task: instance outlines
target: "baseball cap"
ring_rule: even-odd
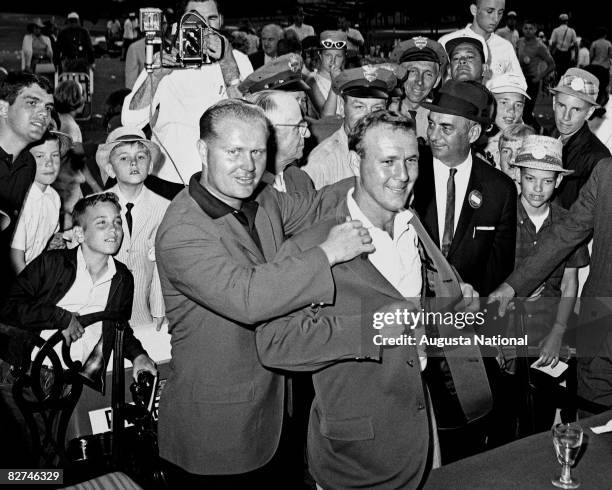
[[[71,12],[67,15],[67,19],[72,19],[79,20],[79,16],[77,12]]]
[[[561,93],[573,96],[589,103],[597,107],[601,107],[596,103],[599,91],[599,81],[597,77],[588,71],[577,68],[569,68],[566,72],[560,79],[556,87],[549,90],[554,93]]]
[[[387,99],[390,93],[395,89],[397,82],[396,76],[389,70],[373,65],[366,65],[342,71],[340,75],[333,80],[333,88],[334,92],[340,95],[346,95],[359,98],[376,98]]]

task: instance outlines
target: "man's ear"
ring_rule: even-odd
[[[9,105],[8,101],[2,100],[0,100],[0,117],[5,118],[9,117],[8,116],[8,111]]]
[[[482,129],[481,125],[477,123],[477,124],[472,125],[472,126],[469,131],[469,140],[470,144],[472,144],[477,141],[481,134],[482,130]]]
[[[75,241],[79,243],[77,244],[82,244],[84,240],[84,231],[82,227],[76,224],[73,228],[73,234]]]
[[[350,152],[349,150],[349,165],[351,169],[356,176],[360,176],[360,168],[361,158],[355,151],[351,150]]]
[[[116,174],[113,167],[109,161],[105,166],[105,170],[107,174],[108,174],[110,178],[115,178],[116,180]]]
[[[197,150],[201,160],[204,165],[207,161],[207,157],[208,149],[207,145],[205,141],[201,139],[198,139],[197,144]]]
[[[475,1],[470,4],[470,12],[474,18],[475,16],[476,18],[478,8],[477,5],[477,0],[473,0]]]

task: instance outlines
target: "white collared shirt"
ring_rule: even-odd
[[[117,270],[113,257],[108,257],[106,272],[94,283],[86,265],[81,246],[77,251],[77,267],[75,281],[62,299],[56,305],[73,313],[82,315],[106,310],[112,280]],[[84,335],[78,340],[72,343],[70,348],[71,358],[75,361],[79,360],[84,363],[97,344],[102,334],[102,322],[97,322],[85,328]],[[50,338],[57,330],[43,330],[40,335],[45,339]],[[58,344],[56,350],[61,358],[61,344]]]
[[[116,185],[108,191],[115,193],[118,197],[121,208],[121,215],[123,224],[124,238],[131,238],[125,215],[126,215],[127,209],[126,204],[131,203],[134,205],[131,212],[133,223],[137,220],[139,215],[143,215],[145,210],[143,208],[141,204],[143,196],[145,193],[145,189],[144,185],[136,198],[132,200],[128,200],[122,193],[118,185]]]
[[[414,228],[410,223],[414,213],[408,210],[401,211],[395,215],[393,229],[393,238],[385,231],[373,225],[369,219],[365,216],[353,198],[354,188],[350,188],[347,195],[347,206],[352,219],[361,221],[362,225],[370,234],[375,249],[373,253],[368,254],[368,259],[391,285],[396,289],[406,298],[420,298],[422,287],[422,275],[421,260],[418,248],[418,236]],[[426,368],[427,358],[425,352],[416,344],[422,371]],[[422,327],[418,327],[414,333],[417,339],[424,333]]]
[[[394,224],[393,238],[385,231],[375,226],[371,222],[363,213],[353,198],[354,189],[350,189],[347,196],[347,205],[352,219],[361,221],[363,227],[369,231],[374,246],[376,250],[368,255],[368,259],[391,284],[406,298],[420,298],[422,286],[421,261],[418,249],[418,237],[414,227],[409,223],[413,216],[411,210],[403,210],[395,215]]]
[[[11,248],[24,251],[26,265],[43,252],[54,233],[59,230],[59,216],[61,204],[59,194],[49,185],[43,192],[36,183],[33,183],[28,192],[12,239]]]
[[[450,173],[450,168],[436,158],[433,158],[433,164],[438,225],[440,247],[443,238],[447,196],[447,184]],[[454,230],[456,229],[467,190],[472,167],[472,155],[470,153],[464,162],[454,167],[457,171],[454,177],[455,185],[455,202],[454,225]]]

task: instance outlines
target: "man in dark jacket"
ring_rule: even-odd
[[[80,25],[79,15],[75,12],[70,12],[67,17],[67,25],[59,34],[57,43],[59,52],[59,57],[63,71],[77,71],[81,72],[86,71],[95,62],[94,52],[89,32],[85,28]]]

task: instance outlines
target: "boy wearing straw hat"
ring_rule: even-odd
[[[96,158],[98,165],[106,171],[111,178],[116,178],[117,184],[108,190],[117,194],[121,208],[124,237],[116,257],[128,267],[134,276],[134,300],[130,323],[135,333],[155,359],[159,361],[164,360],[158,356],[169,356],[169,340],[164,351],[155,352],[160,346],[159,338],[146,346],[148,337],[154,325],[157,330],[161,328],[165,314],[165,310],[155,258],[154,243],[157,230],[170,202],[152,191],[145,186],[145,180],[160,156],[160,149],[157,144],[147,139],[139,128],[119,127],[110,133],[106,142],[98,147]]]
[[[517,235],[515,259],[517,268],[521,265],[536,245],[544,233],[556,222],[564,219],[569,212],[551,200],[555,191],[565,176],[572,174],[572,170],[564,169],[562,161],[562,143],[558,139],[544,136],[531,135],[526,136],[514,162],[514,166],[520,169],[521,194],[517,204]],[[532,295],[532,300],[524,302],[526,313],[524,320],[529,345],[539,347],[539,357],[536,361],[536,366],[541,367],[550,365],[553,369],[558,364],[561,346],[575,303],[578,291],[578,268],[588,265],[589,255],[586,246],[582,244],[550,273]],[[553,423],[556,406],[550,396],[540,397],[535,393],[534,398],[535,431],[548,430]]]

